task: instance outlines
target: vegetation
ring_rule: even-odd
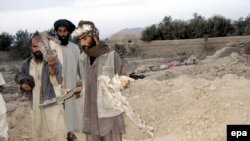
[[[245,18],[240,17],[238,21],[233,21],[224,17],[220,15],[215,15],[208,19],[204,19],[206,18],[202,16],[197,13],[193,13],[193,18],[187,21],[179,20],[172,20],[172,16],[167,16],[163,18],[163,19],[159,24],[155,24],[148,27],[142,32],[142,35],[141,40],[144,41],[163,40],[186,39],[204,38],[213,37],[239,36],[244,35],[250,35],[250,15]]]
[[[1,33],[0,36],[0,51],[9,51],[11,61],[12,60],[23,59],[31,55],[30,50],[30,40],[32,36],[32,35],[39,34],[39,31],[35,31],[34,33],[30,33],[26,30],[18,30],[15,36],[9,34],[5,32]],[[55,30],[52,28],[46,31],[52,36],[55,36],[56,34]],[[78,42],[72,38],[70,38],[70,40],[76,43]]]
[[[12,59],[16,59],[20,58],[24,59],[26,57],[30,55],[30,46],[29,48],[30,44],[30,39],[32,35],[30,32],[29,34],[27,30],[24,31],[20,30],[16,33],[15,40],[15,41],[12,47],[11,48],[10,52]]]
[[[155,24],[148,27],[142,32],[141,40],[144,41],[163,40],[186,39],[216,37],[235,36],[250,35],[250,15],[245,18],[241,17],[237,21],[233,21],[224,17],[220,15],[215,15],[212,17],[207,19],[197,13],[193,13],[193,18],[187,21],[181,20],[172,20],[172,16],[167,16],[163,18],[163,19],[159,24]],[[15,36],[5,32],[0,33],[0,51],[8,51],[11,53],[12,59],[17,59],[24,58],[30,55],[29,45],[29,41],[32,35],[37,33],[38,31],[34,33],[30,33],[26,30],[18,30]],[[116,45],[115,47],[120,53],[122,57],[129,56],[126,52],[126,48],[121,45]],[[47,30],[50,35],[54,36],[56,34],[53,28]],[[136,55],[135,53],[136,47],[132,47],[132,56]],[[78,43],[78,41],[71,38],[71,41]]]
[[[11,45],[13,42],[14,37],[9,34],[5,32],[4,31],[1,35],[0,33],[0,51],[8,51],[10,49]]]
[[[124,45],[116,44],[115,43],[114,49],[117,51],[121,58],[124,58],[125,57],[126,49]]]
[[[135,43],[130,43],[128,44],[115,44],[114,46],[114,50],[117,51],[121,58],[133,57],[137,57],[138,50],[139,46]]]

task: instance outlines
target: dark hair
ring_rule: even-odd
[[[32,45],[32,40],[35,38],[41,38],[40,34],[37,32],[33,34],[29,42],[30,46]]]
[[[61,19],[57,20],[54,24],[54,28],[57,32],[59,26],[63,26],[67,28],[70,33],[70,34],[74,31],[75,27],[75,25],[71,22],[68,20],[64,19]]]

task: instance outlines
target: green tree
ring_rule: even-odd
[[[187,28],[186,24],[187,25],[185,21],[181,20],[176,20],[172,22],[171,21],[170,27],[171,31],[170,29],[171,36],[170,39],[184,39],[188,38],[186,36],[186,26]]]
[[[144,41],[148,41],[149,42],[153,40],[159,40],[160,38],[159,34],[159,30],[157,29],[156,25],[151,25],[151,26],[146,28],[146,29],[142,31],[142,35],[141,40]]]
[[[250,35],[250,13],[245,19],[245,31],[244,29],[245,35]]]
[[[172,35],[171,36],[172,32],[171,34],[172,29],[171,27],[172,17],[170,16],[165,16],[162,21],[163,22],[160,22],[159,26],[159,30],[160,36],[161,36],[163,40],[171,39]]]
[[[12,42],[13,44],[14,37],[8,33],[4,32],[3,31],[0,35],[0,51],[6,51],[10,49]]]
[[[206,19],[197,13],[194,13],[193,15],[194,17],[190,20],[189,21],[187,29],[187,38],[191,39],[198,38],[202,38],[206,33],[207,24]]]
[[[243,17],[242,17],[237,20],[239,21],[235,21],[233,25],[234,25],[234,31],[233,35],[244,35],[245,33],[246,22],[245,22]]]
[[[233,32],[233,26],[231,24],[231,20],[219,15],[216,15],[208,19],[207,26],[208,29],[207,30],[210,38],[211,37],[223,37],[231,35]]]
[[[11,49],[11,53],[12,57],[15,57],[12,59],[17,59],[21,58],[23,59],[28,56],[30,55],[30,39],[32,35],[30,32],[29,34],[27,30],[24,31],[20,30],[16,33],[15,40],[15,41],[12,51]]]
[[[170,16],[165,16],[162,21],[163,25],[167,25],[171,23],[172,21],[172,17]]]
[[[161,40],[166,40],[183,39],[187,39],[215,37],[222,37],[236,35],[250,35],[250,15],[245,18],[246,19],[241,18],[233,23],[232,23],[231,19],[228,19],[223,16],[219,15],[215,15],[207,20],[202,16],[197,13],[193,13],[193,18],[187,21],[179,20],[172,20],[172,16],[165,16],[161,22],[159,24],[150,26],[145,29],[142,33],[142,38],[140,39],[144,41]]]

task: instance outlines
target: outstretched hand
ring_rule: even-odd
[[[128,86],[130,81],[134,81],[134,79],[124,75],[122,75],[121,77],[120,75],[121,83],[119,87],[120,90],[122,90]]]

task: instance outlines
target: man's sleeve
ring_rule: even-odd
[[[30,76],[27,72],[27,67],[26,69],[24,63],[21,67],[20,71],[15,75],[14,79],[16,83],[22,85],[24,83],[26,83],[31,86],[32,90],[34,88],[35,84],[32,76]],[[26,91],[21,88],[23,87],[20,87],[21,91]]]
[[[82,78],[83,80],[83,76],[82,75],[84,74],[81,74],[81,70],[82,66],[81,68],[82,63],[79,62],[81,62],[79,58],[77,66],[77,84],[75,85],[80,86],[81,86],[83,81]]]
[[[126,74],[123,69],[123,65],[122,60],[118,53],[116,52],[114,52],[114,67],[115,71],[114,69],[115,74],[119,73],[117,74],[121,75],[126,75]]]

